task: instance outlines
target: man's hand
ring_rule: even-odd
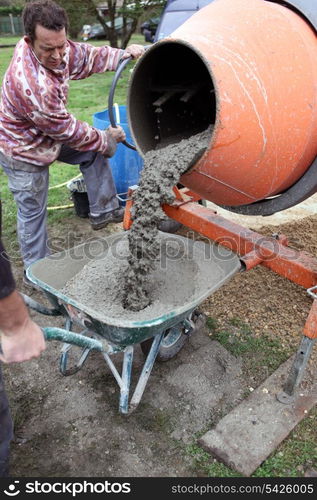
[[[126,59],[130,57],[134,58],[132,59],[137,59],[141,57],[144,54],[145,50],[144,46],[136,44],[131,44],[131,45],[127,47],[122,57],[122,59]]]
[[[110,126],[106,129],[107,139],[107,144],[108,144],[106,152],[105,151],[104,156],[108,157],[112,157],[115,153],[117,148],[117,143],[119,143],[125,140],[126,139],[126,135],[123,129],[119,126],[115,127]]]
[[[1,337],[1,342],[2,354],[0,356],[0,360],[6,363],[26,361],[39,356],[45,348],[45,341],[41,328],[28,317],[24,325],[18,329],[15,333],[9,336],[2,334]]]
[[[118,143],[123,141],[126,139],[126,135],[122,127],[118,125],[119,126],[115,127],[109,126],[106,130],[109,135]]]
[[[45,342],[42,330],[30,317],[27,309],[22,298],[16,290],[8,296],[0,300],[0,339],[2,352],[0,355],[0,360],[6,363],[25,361],[38,356],[45,348]]]

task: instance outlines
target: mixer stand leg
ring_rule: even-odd
[[[305,370],[308,361],[313,347],[317,339],[312,339],[308,337],[303,336],[299,347],[296,354],[286,382],[283,389],[277,396],[278,401],[284,404],[290,404],[294,401],[295,397],[295,390],[299,385],[302,380]]]

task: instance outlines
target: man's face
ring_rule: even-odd
[[[29,45],[31,45],[38,59],[46,68],[53,69],[57,69],[61,65],[65,51],[67,42],[65,28],[59,31],[49,30],[38,24],[37,23],[35,31],[35,39],[33,43],[31,41],[26,35],[25,40]]]

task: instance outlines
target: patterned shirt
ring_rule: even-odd
[[[86,151],[90,150],[106,153],[107,147],[107,135],[102,131],[94,128],[84,122],[78,120],[67,111],[66,107],[69,85],[69,79],[74,80],[84,79],[92,74],[115,70],[123,53],[122,49],[117,49],[106,46],[98,47],[83,43],[78,43],[68,40],[63,62],[58,69],[47,69],[40,63],[32,49],[22,38],[17,45],[12,60],[3,80],[0,108],[0,152],[7,156],[16,160],[42,166],[50,165],[59,155],[61,145],[65,144],[79,151]]]

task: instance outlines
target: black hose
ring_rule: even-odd
[[[122,59],[120,60],[113,79],[110,90],[108,100],[108,110],[110,122],[112,127],[116,128],[117,126],[114,114],[113,106],[114,96],[115,91],[118,80],[121,75],[122,72],[128,63],[131,61],[132,57],[128,57],[130,58]],[[122,141],[122,145],[123,144],[127,147],[133,150],[136,150],[136,147],[126,141]]]

